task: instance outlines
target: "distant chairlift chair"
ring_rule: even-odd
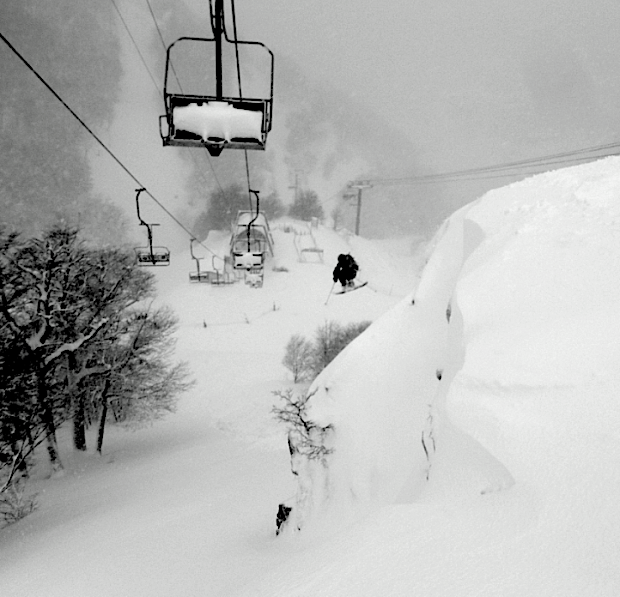
[[[190,272],[189,277],[190,282],[210,282],[209,270],[201,270],[200,262],[203,258],[195,257],[193,250],[193,243],[195,240],[193,237],[190,241],[190,254],[192,258],[196,263],[196,271]]]
[[[147,224],[142,218],[140,213],[139,198],[141,192],[146,190],[143,188],[136,190],[136,205],[138,218],[141,225],[147,227],[148,247],[137,247],[134,249],[136,254],[137,262],[140,266],[168,266],[170,263],[170,252],[165,246],[153,246],[153,236],[152,227],[160,225],[155,223]]]

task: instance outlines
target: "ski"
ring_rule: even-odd
[[[340,291],[334,292],[334,294],[343,294],[365,287],[368,283],[369,282],[364,282],[358,285],[343,287]]]

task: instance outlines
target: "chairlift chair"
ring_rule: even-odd
[[[141,266],[168,266],[170,263],[170,251],[165,247],[161,246],[161,247],[154,246],[152,247],[137,247],[134,249],[136,254],[138,264]]]
[[[164,101],[166,113],[160,117],[160,132],[164,146],[205,147],[212,156],[218,156],[224,148],[237,149],[264,150],[271,125],[273,101],[274,56],[272,52],[261,42],[229,40],[224,31],[220,29],[219,38],[214,26],[214,38],[180,37],[167,48],[164,87]],[[240,89],[237,95],[223,93],[221,54],[221,32],[227,43],[264,49],[268,53],[270,68],[270,84],[268,97],[243,97]],[[215,67],[215,80],[216,88],[208,93],[190,93],[182,88],[174,70],[174,65],[171,57],[173,49],[180,48],[187,43],[209,45],[214,43],[217,56]],[[177,80],[179,89],[170,90],[174,85],[170,79],[171,71]],[[201,80],[205,74],[198,71],[195,76]],[[197,65],[204,69],[204,61]]]
[[[259,191],[250,190],[256,197],[256,203],[257,209],[256,213],[243,210],[238,211],[236,226],[231,238],[231,252],[235,269],[256,270],[262,270],[268,248],[273,255],[268,224],[265,214],[260,209]]]
[[[190,240],[190,253],[191,257],[196,263],[196,271],[190,272],[189,277],[190,282],[210,282],[210,272],[207,270],[201,270],[200,262],[203,258],[195,257],[193,250],[193,243],[196,239],[192,238]]]
[[[170,263],[170,251],[165,246],[153,246],[153,234],[152,227],[160,225],[155,223],[148,224],[142,218],[140,213],[139,198],[141,192],[146,190],[143,188],[136,190],[136,206],[138,218],[141,225],[147,227],[148,247],[137,247],[133,250],[135,251],[138,265],[143,266],[168,266]]]

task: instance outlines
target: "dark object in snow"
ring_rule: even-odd
[[[436,376],[438,380],[441,380],[443,375],[443,369],[437,369],[436,372]]]
[[[340,291],[335,292],[334,294],[342,294],[350,292],[361,288],[366,286],[369,282],[364,282],[360,284],[356,285],[352,282],[347,285],[343,287]]]
[[[349,254],[340,254],[338,257],[338,261],[336,266],[333,271],[333,282],[339,281],[343,288],[351,284],[357,274],[359,268],[354,258]]]
[[[446,316],[448,323],[450,322],[452,310],[451,303],[449,303],[446,310]]]
[[[292,507],[288,507],[283,504],[279,504],[278,511],[276,519],[276,536],[280,534],[282,525],[286,522],[292,510]]]

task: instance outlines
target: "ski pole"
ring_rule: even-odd
[[[334,283],[333,283],[329,293],[327,299],[325,303],[326,306],[330,298],[334,288],[336,282],[334,280]]]

